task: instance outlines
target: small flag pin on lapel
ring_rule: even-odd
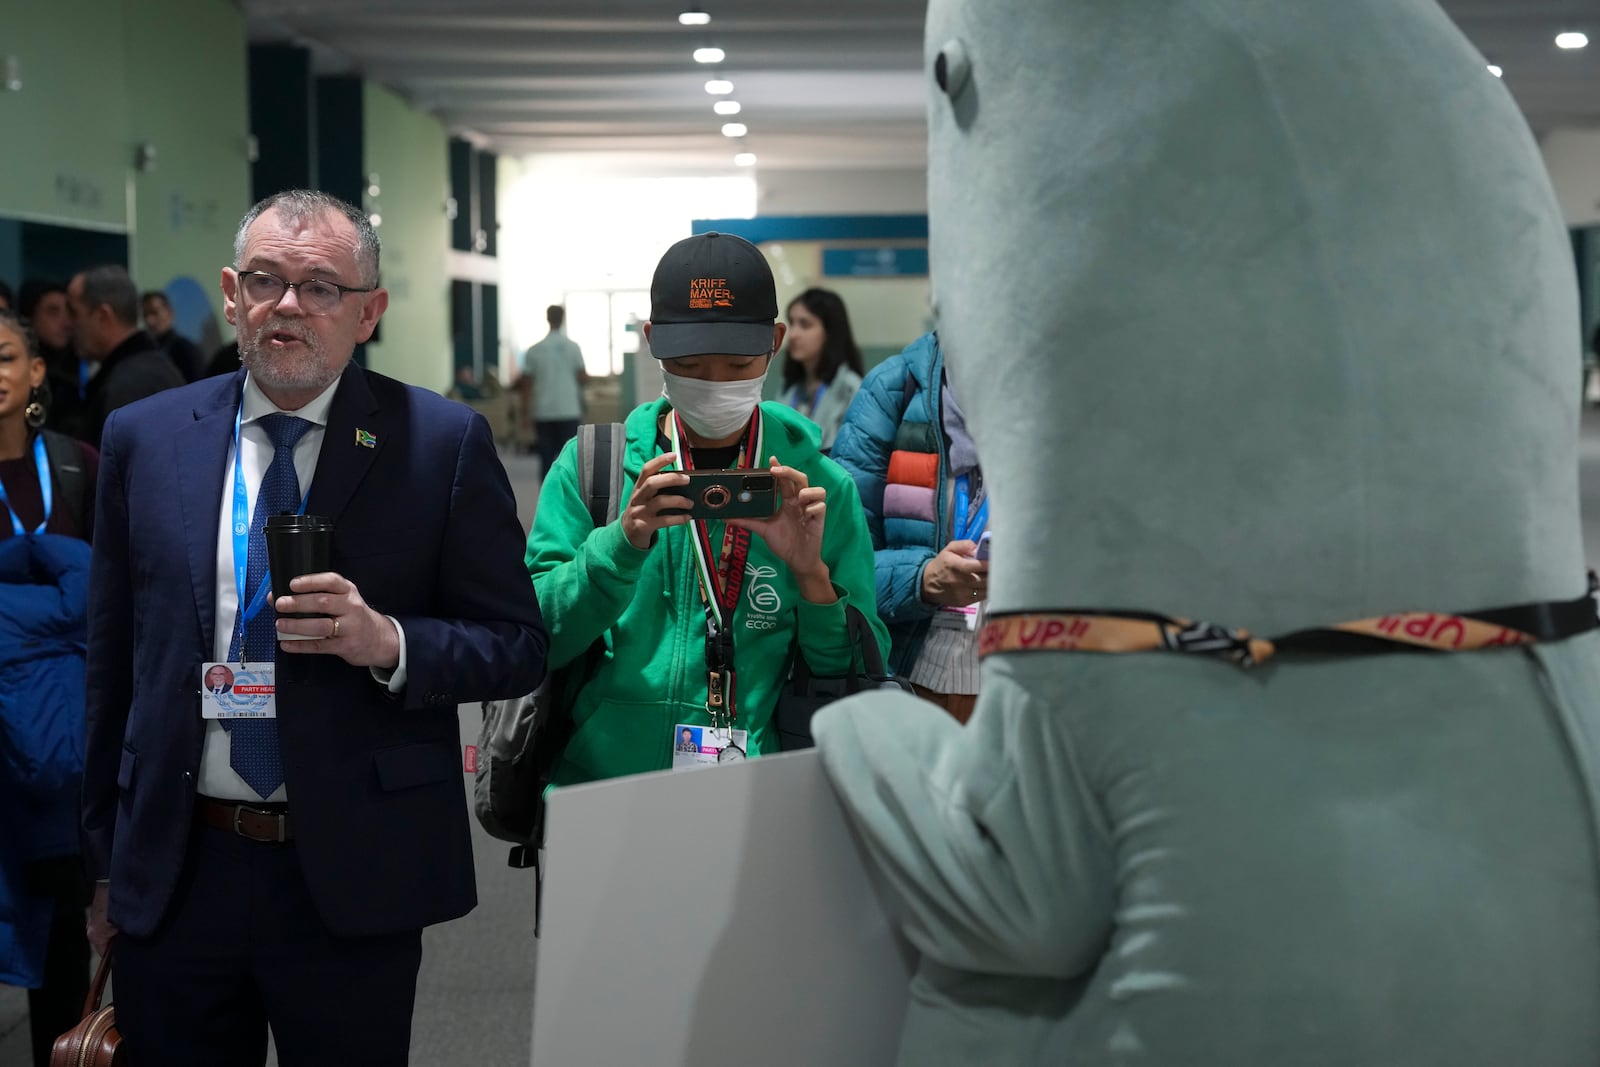
[[[372,434],[358,427],[355,431],[355,441],[358,446],[369,448],[375,448],[378,439]]]

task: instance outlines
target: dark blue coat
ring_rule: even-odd
[[[469,408],[352,365],[346,369],[331,404],[307,511],[334,519],[333,568],[354,583],[369,606],[400,621],[407,643],[407,685],[398,695],[374,681],[369,671],[330,655],[280,656],[276,665],[279,738],[299,861],[314,904],[330,932],[343,938],[410,931],[465,914],[475,903],[472,848],[463,781],[457,704],[530,692],[542,680],[548,639],[522,558],[525,545],[514,498],[485,420]],[[163,919],[178,879],[190,834],[204,736],[198,670],[213,652],[219,507],[244,376],[242,372],[164,392],[116,411],[107,422],[101,456],[89,618],[88,753],[83,798],[88,874],[111,879],[109,919],[127,934],[148,937]]]
[[[27,892],[28,868],[35,859],[78,853],[78,795],[84,760],[84,663],[90,545],[76,538],[47,534],[0,539],[0,982],[28,986],[39,985],[52,911],[51,899]]]

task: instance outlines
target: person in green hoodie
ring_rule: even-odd
[[[852,604],[866,616],[882,650],[888,651],[887,631],[875,612],[875,554],[853,479],[821,453],[817,426],[782,404],[759,402],[768,368],[783,338],[772,273],[759,249],[739,237],[709,232],[673,244],[658,264],[652,284],[652,312],[643,334],[664,369],[665,395],[632,411],[626,421],[621,510],[617,521],[595,529],[580,488],[575,441],[566,445],[543,485],[525,560],[551,632],[550,666],[556,669],[579,659],[598,637],[607,653],[569,702],[575,728],[551,779],[557,786],[670,768],[683,726],[706,727],[707,749],[753,757],[778,751],[773,712],[797,651],[816,674],[846,673],[853,661],[845,607]],[[686,470],[767,467],[774,474],[782,504],[770,518],[705,522],[689,519]],[[717,757],[684,755],[680,767]]]

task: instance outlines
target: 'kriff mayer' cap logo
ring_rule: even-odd
[[[715,307],[733,307],[733,294],[726,287],[726,278],[697,278],[690,281],[689,309],[711,309]]]

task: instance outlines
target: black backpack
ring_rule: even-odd
[[[516,698],[483,702],[474,788],[474,807],[477,820],[490,835],[513,844],[507,863],[514,868],[533,867],[539,878],[539,852],[544,836],[545,811],[544,794],[573,730],[569,703],[606,654],[603,634],[573,663],[549,673],[536,691]],[[596,529],[615,521],[620,511],[625,433],[623,424],[581,425],[577,438],[577,460],[581,493]]]

